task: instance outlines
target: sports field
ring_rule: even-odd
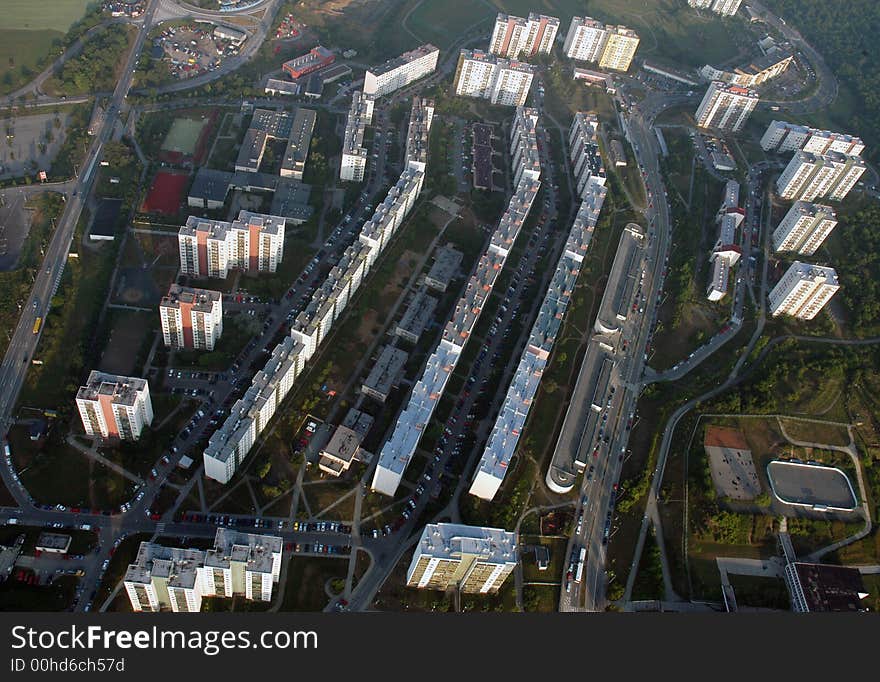
[[[176,173],[165,171],[159,171],[156,176],[140,210],[149,213],[158,213],[169,216],[174,216],[179,212],[183,197],[184,191],[189,181],[189,175],[185,173]]]
[[[207,119],[195,120],[188,118],[177,118],[174,121],[161,147],[162,151],[175,152],[185,156],[191,156],[194,154],[199,137],[204,127],[207,123]]]

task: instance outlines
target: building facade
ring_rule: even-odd
[[[609,69],[625,72],[629,69],[640,41],[639,35],[624,26],[606,26],[607,37],[605,45],[598,63],[600,68]]]
[[[486,594],[496,592],[513,570],[517,562],[517,545],[516,534],[501,529],[444,523],[428,524],[424,529],[407,572],[407,586],[423,589],[444,590],[454,586],[464,593]]]
[[[850,156],[834,152],[826,154],[815,154],[804,151],[797,151],[777,180],[776,185],[777,194],[784,200],[801,200],[809,202],[821,197],[837,201],[842,200],[856,184],[866,169],[865,163],[859,156]]]
[[[153,413],[148,383],[145,379],[107,374],[93,370],[90,374],[86,385],[79,388],[76,398],[77,406],[85,432],[91,436],[99,436],[106,439],[138,440],[144,429],[152,423]]]
[[[778,252],[795,252],[801,255],[813,255],[832,231],[837,223],[836,211],[830,206],[803,201],[796,201],[774,231],[772,237],[774,250]]]
[[[559,28],[559,18],[552,17],[530,13],[527,19],[510,15],[498,13],[489,46],[489,53],[512,59],[550,53]]]
[[[508,60],[480,51],[462,50],[455,75],[454,86],[457,95],[475,97],[489,100],[493,104],[512,106],[522,106],[526,102],[534,74],[534,68],[527,63]]]
[[[181,349],[194,349],[212,351],[222,334],[222,296],[220,292],[179,286],[175,283],[170,286],[168,294],[161,300],[159,308],[164,341],[166,346]]]
[[[803,320],[812,320],[824,306],[840,288],[837,275],[833,268],[813,265],[795,261],[769,294],[768,298],[772,316],[788,315]]]
[[[569,131],[569,156],[577,192],[581,199],[586,199],[592,183],[604,186],[606,182],[606,173],[599,149],[598,136],[599,120],[596,114],[588,112],[577,112],[574,118]]]
[[[352,94],[352,101],[347,118],[340,164],[339,178],[343,180],[359,182],[363,180],[369,154],[367,150],[363,145],[363,139],[366,127],[371,123],[376,96],[355,90]]]
[[[720,81],[712,81],[695,115],[697,125],[704,128],[714,128],[734,132],[741,129],[759,101],[759,97],[756,92],[739,86],[727,84]]]
[[[562,49],[569,58],[580,61],[595,62],[602,68],[623,71],[628,71],[640,41],[639,36],[633,31],[624,26],[616,26],[606,25],[589,17],[574,16],[572,20]]]
[[[847,134],[834,132],[781,121],[773,120],[761,140],[761,146],[765,151],[778,153],[795,152],[800,150],[816,154],[826,154],[833,151],[846,155],[859,156],[863,151],[865,146],[861,138]]]

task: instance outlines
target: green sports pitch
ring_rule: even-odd
[[[186,156],[192,156],[195,152],[197,143],[203,129],[208,122],[208,119],[175,118],[161,146],[162,151],[171,152],[176,152]]]

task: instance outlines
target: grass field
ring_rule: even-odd
[[[482,3],[476,3],[471,0],[423,0],[409,16],[407,25],[417,36],[442,48],[447,47],[457,40],[462,34],[481,22],[485,23],[485,28],[489,28],[490,24],[488,20],[494,15],[491,9]]]
[[[3,20],[4,28],[13,29],[42,30],[48,29],[60,32],[66,32],[72,24],[84,16],[87,7],[94,0],[53,0],[49,3],[36,3],[31,0],[3,0]]]
[[[176,118],[173,123],[161,147],[163,151],[177,152],[186,155],[190,156],[194,154],[197,142],[204,127],[207,123],[207,119],[197,120],[186,118]]]

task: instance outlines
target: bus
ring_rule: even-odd
[[[40,330],[42,322],[42,317],[37,317],[35,320],[33,328],[33,334],[37,334]]]
[[[586,553],[586,548],[580,548],[579,560],[578,561],[574,579],[575,582],[580,583],[582,579]]]

